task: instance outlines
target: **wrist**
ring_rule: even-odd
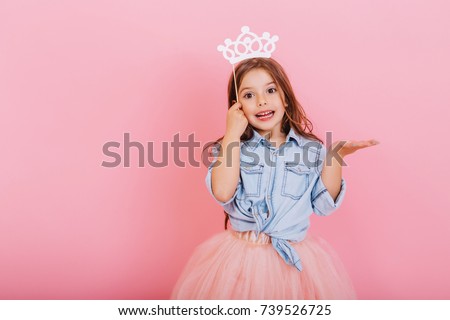
[[[327,166],[342,166],[344,162],[344,156],[337,152],[338,153],[332,154],[327,154],[325,158],[325,162]]]
[[[233,132],[229,131],[226,131],[225,135],[224,136],[224,140],[227,139],[225,140],[232,141],[239,141],[240,143],[240,136],[242,136],[238,133]]]

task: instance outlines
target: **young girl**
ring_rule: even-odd
[[[376,140],[336,142],[327,151],[320,139],[312,133],[312,125],[295,96],[284,69],[272,58],[253,58],[242,61],[236,68],[235,73],[239,103],[232,74],[228,87],[228,108],[225,135],[217,141],[216,157],[209,167],[206,182],[209,191],[217,202],[224,208],[226,214],[225,229],[229,218],[231,227],[200,245],[189,260],[172,293],[171,299],[356,299],[355,293],[351,282],[341,262],[331,247],[322,239],[308,234],[309,216],[313,213],[322,216],[329,215],[341,205],[347,186],[342,176],[342,158],[362,148],[378,144]]]

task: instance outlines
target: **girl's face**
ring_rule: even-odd
[[[250,71],[244,76],[238,92],[240,101],[242,105],[242,109],[247,118],[250,125],[263,136],[269,132],[277,134],[281,131],[282,120],[285,112],[285,108],[283,100],[284,96],[283,92],[278,88],[270,74],[264,69],[258,68]]]

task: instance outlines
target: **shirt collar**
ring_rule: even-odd
[[[246,143],[249,147],[252,151],[253,150],[259,145],[261,141],[265,140],[265,138],[258,133],[253,127],[252,129],[253,133],[253,137],[250,139],[246,141]],[[299,146],[301,146],[303,141],[302,137],[298,135],[292,127],[291,127],[286,137],[286,142],[288,142],[292,140],[296,141]]]

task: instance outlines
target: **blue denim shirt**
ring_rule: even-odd
[[[270,236],[273,247],[287,263],[294,266],[300,271],[302,270],[300,258],[289,242],[298,242],[304,239],[310,224],[310,216],[313,212],[318,215],[323,216],[329,215],[341,205],[346,191],[345,179],[341,179],[341,190],[335,202],[330,195],[321,178],[326,152],[324,145],[317,141],[307,139],[299,135],[291,128],[286,138],[286,143],[279,148],[273,146],[254,129],[252,139],[240,143],[240,177],[235,193],[227,202],[222,202],[216,199],[212,191],[211,174],[213,166],[217,160],[218,150],[214,149],[213,153],[215,157],[208,169],[206,184],[210,193],[229,215],[232,228],[237,231],[245,231],[254,230],[258,236],[261,231]]]

